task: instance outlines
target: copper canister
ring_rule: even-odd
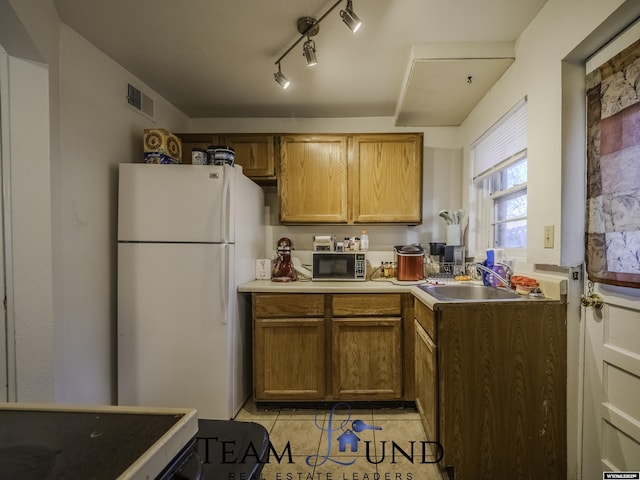
[[[424,279],[424,272],[423,268],[424,258],[424,248],[419,245],[394,246],[397,264],[397,279],[400,281],[415,281]]]

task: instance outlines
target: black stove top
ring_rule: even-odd
[[[113,480],[117,478],[180,420],[181,415],[167,414],[84,412],[24,410],[0,410],[0,477],[4,479],[37,480],[81,479],[86,480]]]

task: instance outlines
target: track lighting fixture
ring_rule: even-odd
[[[340,15],[346,25],[350,28],[353,33],[356,33],[359,29],[361,27],[362,23],[358,16],[353,12],[352,0],[347,0],[347,5],[345,9],[340,11]]]
[[[312,66],[317,64],[315,43],[311,38],[319,33],[319,25],[322,20],[340,4],[344,0],[338,0],[318,19],[307,17],[298,18],[297,25],[298,32],[302,35],[274,62],[278,67],[278,71],[274,75],[275,80],[285,89],[290,85],[289,81],[281,71],[280,63],[306,36],[306,40],[303,45],[303,55],[305,58],[307,66]],[[345,9],[340,11],[340,15],[344,22],[351,30],[354,34],[361,26],[362,22],[353,10],[352,0],[347,0],[347,4]]]
[[[277,66],[278,64],[278,70],[274,75],[274,77],[276,81],[283,89],[287,89],[290,85],[290,81],[287,78],[281,71],[280,63],[278,61]]]
[[[303,54],[306,60],[307,66],[313,66],[317,64],[316,52],[315,47],[315,42],[309,38],[304,44],[303,49]]]

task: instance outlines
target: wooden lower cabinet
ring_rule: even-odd
[[[333,318],[332,323],[332,369],[333,391],[335,397],[342,400],[398,400],[402,398],[402,340],[401,317],[382,317],[380,318]]]
[[[415,306],[416,320],[415,356],[416,360],[416,401],[428,436],[434,435],[443,448],[444,457],[441,464],[455,480],[532,479],[565,480],[567,467],[566,448],[566,304],[562,302],[523,302],[510,303],[436,304],[433,312],[418,302]]]
[[[254,396],[256,400],[322,400],[325,395],[325,373],[326,369],[324,296],[316,294],[253,294],[252,303],[254,321],[253,354],[254,376]]]
[[[416,319],[414,324],[415,329],[415,401],[428,441],[437,441],[437,418],[438,408],[437,403],[438,399],[437,394],[437,373],[436,344],[432,338],[418,320]]]
[[[375,400],[402,400],[406,392],[404,385],[403,313],[406,302],[402,294],[279,294],[253,293],[254,343],[254,399],[259,402],[278,401]]]
[[[254,361],[255,387],[256,398],[264,400],[321,400],[325,394],[325,354],[324,319],[262,319],[256,321],[254,333],[255,337]]]

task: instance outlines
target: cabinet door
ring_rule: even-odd
[[[441,312],[436,321],[438,353],[440,410],[438,415],[440,439],[444,452],[444,465],[451,466],[456,480],[515,479],[539,479],[558,480],[567,478],[566,384],[567,372],[566,303],[544,301],[534,302],[459,304],[438,303]]]
[[[428,441],[437,441],[436,421],[437,409],[436,354],[436,345],[417,319],[415,324],[415,380],[416,406],[420,414]]]
[[[275,135],[247,135],[235,134],[222,137],[222,144],[227,145],[233,148],[235,152],[235,162],[243,167],[243,171],[246,176],[256,180],[263,179],[276,179],[275,164]]]
[[[401,317],[373,317],[371,318],[334,318],[332,322],[332,352],[333,388],[335,397],[346,400],[383,400],[400,399],[402,395],[402,382]]]
[[[278,185],[280,202],[280,216],[282,222],[297,223],[347,223],[347,141],[345,136],[335,135],[292,135],[282,137],[280,148],[280,168]]]
[[[289,319],[258,319],[255,323],[254,354],[255,400],[322,400],[325,395],[325,327],[324,318],[305,318]]]
[[[405,223],[418,224],[422,222],[422,167],[423,149],[422,134],[372,134],[352,136],[350,142],[350,191],[354,223]]]

